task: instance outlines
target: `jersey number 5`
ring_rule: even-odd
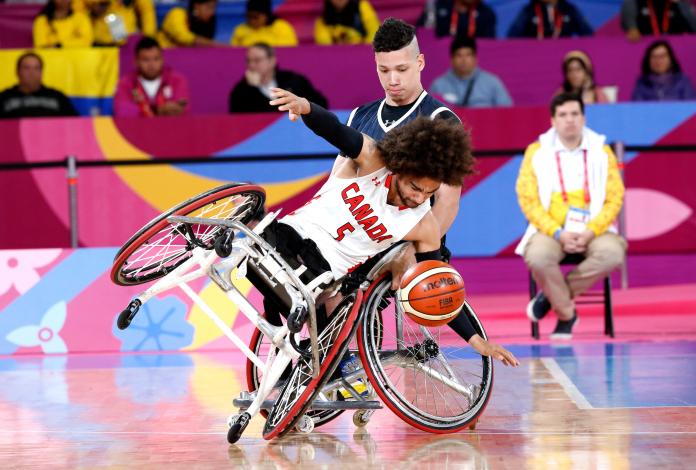
[[[346,223],[337,229],[337,236],[333,238],[336,238],[334,239],[340,242],[346,237],[346,232],[351,233],[356,229],[349,223]]]

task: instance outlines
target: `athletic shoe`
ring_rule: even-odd
[[[574,317],[570,320],[561,320],[559,319],[555,328],[550,337],[553,340],[568,340],[572,339],[572,328],[577,324],[579,320],[576,312],[574,310]]]
[[[537,322],[545,317],[551,308],[551,304],[541,291],[532,299],[528,303],[526,312],[529,319],[533,322]]]

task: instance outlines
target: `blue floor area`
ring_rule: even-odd
[[[679,342],[606,343],[584,344],[515,346],[511,348],[518,357],[553,358],[571,382],[590,404],[593,408],[634,408],[676,406],[696,406],[696,341]]]
[[[512,387],[524,402],[531,397],[533,385],[524,369],[539,367],[539,362],[533,359],[552,358],[567,379],[593,408],[641,408],[675,406],[696,406],[696,341],[676,342],[586,343],[555,345],[516,345],[509,347],[523,362],[521,367],[515,370],[496,365],[496,378],[498,393]],[[183,377],[178,387],[186,387],[186,379],[196,367],[191,355],[184,353],[167,354],[154,354],[122,355],[118,354],[51,356],[6,356],[0,359],[0,375],[17,371],[50,371],[96,369],[169,368],[165,381],[171,386],[173,377]],[[244,367],[232,365],[241,363],[239,355],[234,353],[204,353],[228,364],[241,377],[244,373]],[[462,358],[469,358],[469,348],[462,350]]]

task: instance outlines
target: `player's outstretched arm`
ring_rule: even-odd
[[[382,165],[374,141],[369,137],[341,123],[334,114],[320,106],[294,94],[286,90],[278,88],[272,88],[273,99],[269,102],[273,106],[278,106],[278,111],[288,111],[290,120],[295,121],[301,116],[308,128],[331,144],[335,146],[345,155],[353,160],[359,168],[372,169],[367,167]]]
[[[500,361],[505,365],[515,367],[519,365],[519,360],[515,357],[513,353],[500,345],[486,340],[477,334],[475,334],[469,339],[469,343],[479,354],[492,357]]]

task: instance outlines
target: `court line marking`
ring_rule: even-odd
[[[555,380],[559,383],[569,397],[576,405],[580,409],[585,410],[594,409],[594,408],[560,367],[554,358],[542,358],[541,361]]]

